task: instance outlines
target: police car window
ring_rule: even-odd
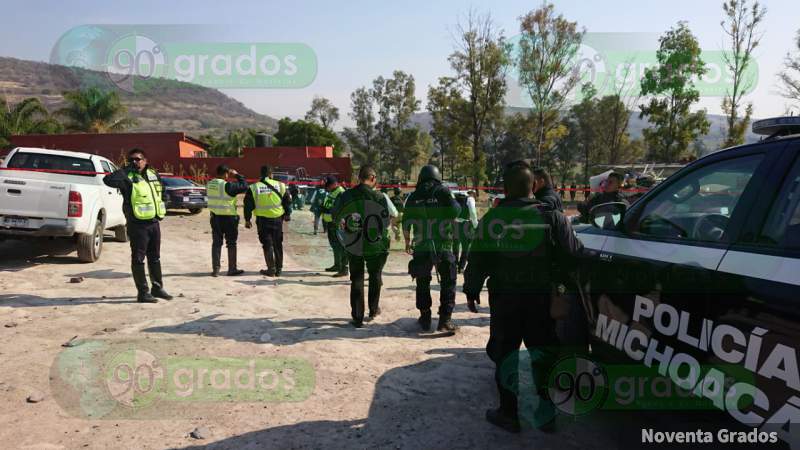
[[[769,214],[761,233],[759,241],[764,244],[790,249],[800,249],[800,159],[798,159],[785,181],[777,198],[770,209]]]
[[[746,186],[762,159],[762,154],[717,162],[698,169],[677,180],[646,203],[637,223],[633,225],[632,231],[638,234],[659,237],[684,239],[694,241],[717,242],[722,240],[729,220]]]
[[[114,171],[107,161],[101,161],[101,166],[104,172],[105,172],[109,173]]]

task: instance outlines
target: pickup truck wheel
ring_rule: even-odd
[[[119,226],[114,228],[115,238],[116,242],[123,242],[123,243],[128,241],[128,237],[127,232],[126,225],[121,225]]]
[[[83,262],[95,262],[101,254],[103,241],[103,224],[101,220],[97,220],[93,234],[80,234],[77,239],[77,248],[79,260]]]
[[[199,214],[202,210],[202,208],[190,208],[189,210],[190,214],[194,215]]]

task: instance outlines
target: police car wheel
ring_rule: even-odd
[[[200,208],[190,208],[189,210],[190,214],[194,215],[198,214],[203,210]]]

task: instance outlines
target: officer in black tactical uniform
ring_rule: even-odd
[[[352,323],[356,328],[361,328],[364,322],[372,321],[381,312],[379,304],[382,281],[382,272],[388,256],[389,248],[389,228],[391,217],[389,210],[388,197],[374,190],[377,181],[375,168],[365,164],[359,171],[359,184],[343,192],[332,210],[333,221],[331,226],[341,227],[338,235],[349,260],[351,287],[350,296]],[[369,314],[365,318],[364,297],[364,275],[365,265],[369,276],[369,285],[368,298]]]
[[[522,161],[508,166],[504,172],[505,198],[482,218],[473,243],[465,273],[464,288],[470,310],[476,313],[481,289],[486,279],[489,293],[490,319],[490,336],[486,352],[496,365],[495,378],[500,396],[500,408],[486,411],[486,420],[510,432],[520,432],[515,386],[519,386],[517,359],[520,345],[524,342],[531,355],[534,383],[540,398],[537,409],[534,413],[535,425],[544,430],[552,429],[556,410],[547,395],[546,378],[557,355],[558,340],[550,307],[554,286],[562,285],[562,277],[571,271],[583,248],[564,215],[532,197],[533,175],[530,166]]]
[[[608,203],[623,203],[628,204],[627,200],[620,191],[623,183],[623,175],[612,171],[608,176],[603,186],[603,191],[594,195],[590,199],[583,203],[578,205],[578,209],[581,215],[580,220],[585,223],[588,223],[588,219],[591,209],[598,205]]]
[[[449,189],[442,184],[441,174],[436,166],[426,165],[421,169],[415,191],[406,200],[402,224],[405,241],[406,252],[413,255],[409,268],[410,275],[416,279],[416,305],[420,312],[419,324],[424,331],[430,331],[432,298],[430,292],[431,270],[435,267],[440,279],[440,304],[437,331],[453,332],[458,328],[450,321],[455,304],[455,293],[457,270],[453,247],[455,219],[460,214],[460,207]],[[411,239],[413,230],[413,246]]]
[[[562,198],[556,191],[553,185],[552,178],[549,173],[542,168],[537,168],[533,170],[534,180],[534,195],[537,200],[548,205],[553,209],[564,212]]]

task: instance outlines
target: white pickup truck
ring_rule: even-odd
[[[104,185],[102,173],[116,170],[115,165],[107,159],[93,154],[66,151],[20,147],[12,150],[0,166],[0,238],[43,238],[64,237],[75,238],[78,256],[82,262],[95,262],[102,252],[104,230],[114,230],[116,241],[127,242],[126,221],[122,209],[122,197],[118,190]]]

